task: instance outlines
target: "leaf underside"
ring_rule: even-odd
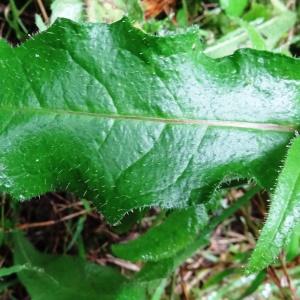
[[[228,57],[216,60],[209,58],[201,52],[197,34],[192,31],[182,35],[162,37],[148,35],[135,28],[125,19],[110,25],[100,24],[79,24],[60,18],[52,27],[15,49],[0,40],[0,189],[18,199],[27,199],[53,190],[68,190],[90,199],[104,214],[110,222],[117,222],[128,210],[152,206],[167,208],[184,207],[205,201],[220,183],[238,178],[253,178],[262,186],[270,189],[276,177],[276,170],[285,154],[287,145],[299,123],[300,77],[300,61],[280,55],[243,49]]]

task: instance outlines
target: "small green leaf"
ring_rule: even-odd
[[[231,216],[239,209],[251,200],[256,193],[260,191],[260,187],[253,187],[248,191],[228,208],[223,210],[219,216],[213,217],[205,227],[197,234],[193,237],[193,241],[183,249],[174,256],[167,259],[160,260],[156,262],[147,262],[143,268],[134,278],[134,282],[137,284],[145,283],[149,289],[149,282],[155,282],[160,281],[167,277],[187,259],[193,255],[197,251],[209,243],[209,238],[217,226],[222,222],[227,219]]]
[[[240,20],[240,24],[245,28],[248,33],[252,46],[252,48],[259,50],[267,50],[266,42],[265,41],[261,35],[253,25],[249,23],[242,20]]]
[[[139,0],[120,0],[122,1],[125,13],[131,20],[136,21],[143,21],[144,17],[144,13],[142,8],[141,5],[141,1]]]
[[[18,277],[24,285],[32,298],[40,300],[69,300],[73,299],[84,300],[116,300],[119,292],[122,287],[127,281],[123,276],[113,269],[108,267],[104,267],[88,262],[78,257],[68,256],[64,255],[58,256],[39,253],[29,242],[28,240],[23,237],[21,233],[16,233],[14,239],[15,243],[14,256],[15,263],[20,265],[29,264],[31,269],[26,269],[18,270]]]
[[[113,246],[113,251],[116,255],[125,259],[136,261],[138,260],[149,261],[156,261],[174,256],[178,252],[183,249],[192,242],[196,234],[207,224],[208,218],[203,204],[196,207],[191,207],[187,209],[175,211],[161,224],[150,229],[146,233],[135,240],[128,242],[125,244],[118,244]]]
[[[242,300],[246,299],[247,296],[249,296],[255,292],[263,283],[266,277],[266,272],[264,271],[262,271],[258,273],[249,286],[237,300]]]
[[[179,26],[181,27],[185,27],[188,26],[188,15],[186,13],[186,9],[185,11],[182,7],[181,10],[180,8],[176,14],[176,21],[177,21]]]
[[[222,9],[224,9],[227,15],[231,17],[237,17],[241,16],[248,4],[248,0],[220,0],[220,4]]]
[[[266,20],[271,18],[272,16],[272,11],[270,7],[271,6],[265,5],[260,3],[252,2],[250,10],[245,13],[242,17],[244,21],[250,22],[260,18],[261,19]]]
[[[299,221],[300,215],[300,143],[300,138],[296,138],[293,142],[290,148],[282,171],[278,179],[278,183],[276,189],[272,198],[270,210],[267,220],[260,235],[257,245],[252,255],[248,265],[248,272],[256,272],[261,270],[273,263],[286,243],[291,232]]]

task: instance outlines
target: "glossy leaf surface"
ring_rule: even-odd
[[[254,178],[261,185],[268,188],[273,185],[277,169],[296,128],[300,121],[300,61],[295,59],[269,53],[250,50],[239,51],[232,56],[217,60],[209,58],[201,52],[197,34],[193,32],[175,36],[161,37],[150,36],[135,28],[125,19],[111,25],[99,24],[78,24],[68,20],[58,20],[51,28],[15,49],[0,40],[0,177],[0,189],[18,199],[27,199],[53,190],[68,190],[91,199],[111,222],[117,221],[129,210],[157,205],[165,208],[186,207],[206,200],[220,183],[235,178]]]
[[[278,179],[278,183],[272,199],[270,210],[266,223],[264,226],[255,249],[249,263],[248,270],[254,272],[261,270],[271,264],[275,260],[286,243],[292,231],[299,222],[300,212],[300,169],[299,165],[300,159],[300,138],[296,138],[290,148],[282,171]]]

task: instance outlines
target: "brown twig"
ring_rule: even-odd
[[[277,275],[276,271],[275,270],[271,265],[269,268],[268,266],[267,272],[271,279],[278,288],[279,291],[282,297],[282,299],[286,299],[286,295],[284,291],[284,287],[283,287],[279,278]]]
[[[180,268],[180,283],[182,291],[182,294],[183,300],[189,300],[189,297],[187,288],[184,278],[184,272],[183,268]]]
[[[76,212],[61,218],[62,219],[54,220],[49,220],[47,221],[30,223],[22,224],[17,225],[17,228],[21,230],[26,230],[30,228],[44,227],[51,226],[77,217],[83,215],[85,215],[89,213],[89,211],[85,210],[81,210],[83,211]]]
[[[107,263],[109,263],[120,267],[127,270],[135,272],[139,272],[141,269],[142,268],[138,265],[128,261],[114,257],[110,255],[105,256],[107,257],[102,258],[92,259],[94,262],[103,265],[107,265]]]
[[[37,0],[37,3],[42,14],[44,20],[48,25],[49,23],[49,18],[46,10],[42,0]]]
[[[294,299],[297,299],[296,292],[293,286],[290,276],[289,276],[286,264],[285,254],[282,252],[279,257],[279,259],[281,263],[283,272],[287,281],[288,288],[289,288],[292,294]]]

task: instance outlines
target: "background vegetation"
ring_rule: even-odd
[[[146,0],[142,1],[126,0],[48,0],[10,1],[0,1],[0,36],[15,46],[50,26],[57,17],[66,17],[78,21],[101,22],[114,22],[126,14],[136,26],[151,34],[163,35],[170,32],[182,32],[192,25],[196,29],[203,44],[203,50],[207,55],[216,58],[232,54],[237,48],[246,47],[277,52],[296,57],[300,55],[300,4],[295,0],[284,1],[274,0],[270,1],[230,0],[211,1],[191,0]],[[153,300],[159,299],[296,299],[300,292],[300,232],[296,230],[289,245],[281,255],[278,264],[256,275],[245,275],[243,268],[252,250],[268,209],[269,194],[260,190],[252,199],[225,220],[219,219],[215,228],[211,228],[210,242],[205,242],[196,255],[187,260],[173,275],[167,282],[162,282],[161,288]],[[9,234],[15,228],[21,229],[37,249],[45,253],[78,255],[96,264],[113,266],[121,270],[123,274],[131,274],[140,270],[140,265],[117,258],[111,254],[111,245],[137,237],[154,224],[159,224],[165,217],[165,213],[157,209],[135,213],[129,216],[122,226],[109,227],[101,215],[95,212],[88,201],[65,193],[49,193],[43,197],[15,205],[11,203],[5,194],[1,195],[0,226],[0,268],[13,266],[12,251]],[[239,183],[233,188],[228,188],[217,194],[211,205],[215,214],[234,203],[242,196],[249,187],[249,183]],[[0,299],[30,299],[25,287],[20,283],[15,273],[0,279]],[[133,220],[139,220],[136,224]]]

